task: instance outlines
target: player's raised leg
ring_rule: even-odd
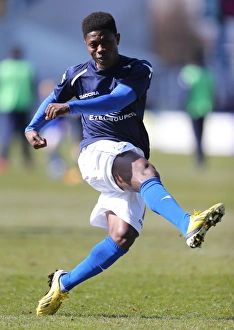
[[[222,218],[225,213],[225,208],[224,204],[220,203],[214,205],[208,209],[202,212],[195,212],[193,216],[185,212],[177,203],[164,187],[161,182],[159,178],[153,177],[144,182],[141,187],[140,192],[149,208],[153,211],[161,215],[168,220],[178,228],[181,232],[185,238],[187,245],[193,248],[201,247],[202,243],[208,230],[213,226],[220,222]]]

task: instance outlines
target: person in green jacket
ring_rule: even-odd
[[[13,137],[17,132],[22,146],[22,151],[25,164],[27,166],[31,165],[32,161],[29,147],[27,142],[25,142],[24,134],[24,130],[30,116],[35,105],[36,92],[35,79],[35,71],[34,67],[30,61],[23,59],[22,50],[18,47],[14,47],[11,51],[10,56],[0,61],[0,174],[3,174],[7,172],[9,168],[9,155]]]
[[[183,67],[180,73],[180,80],[185,88],[187,89],[187,96],[185,108],[192,121],[192,125],[196,143],[196,160],[198,165],[204,165],[205,161],[205,157],[203,147],[203,140],[204,122],[207,115],[212,112],[214,108],[215,98],[215,89],[214,78],[210,69],[206,67],[204,63],[203,54],[202,50],[198,50],[195,56],[194,60],[187,64]]]

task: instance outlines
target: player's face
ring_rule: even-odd
[[[108,30],[102,30],[98,31],[94,31],[87,34],[85,41],[87,45],[90,54],[96,63],[98,69],[103,70],[111,67],[117,63],[119,58],[118,50],[118,46],[120,38],[119,34],[116,35]]]

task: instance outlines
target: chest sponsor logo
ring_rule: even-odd
[[[86,93],[82,95],[79,95],[79,99],[84,99],[90,97],[99,95],[99,92],[98,91],[94,91],[92,92]]]
[[[120,115],[116,114],[115,116],[114,114],[108,115],[91,115],[89,116],[89,120],[96,121],[108,121],[115,122],[125,120],[130,118],[136,116],[136,114],[135,112],[131,112],[131,113]]]

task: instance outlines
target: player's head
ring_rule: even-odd
[[[101,12],[94,12],[89,15],[85,18],[83,19],[82,26],[82,30],[84,38],[85,40],[87,35],[87,34],[93,31],[106,30],[108,30],[114,34],[117,35],[117,30],[115,21],[113,17],[110,13],[99,11]]]
[[[117,32],[115,21],[111,14],[104,12],[94,12],[85,18],[82,23],[82,29],[86,45],[90,54],[96,63],[98,69],[103,70],[109,68],[117,63],[119,58],[118,47],[120,36]]]

